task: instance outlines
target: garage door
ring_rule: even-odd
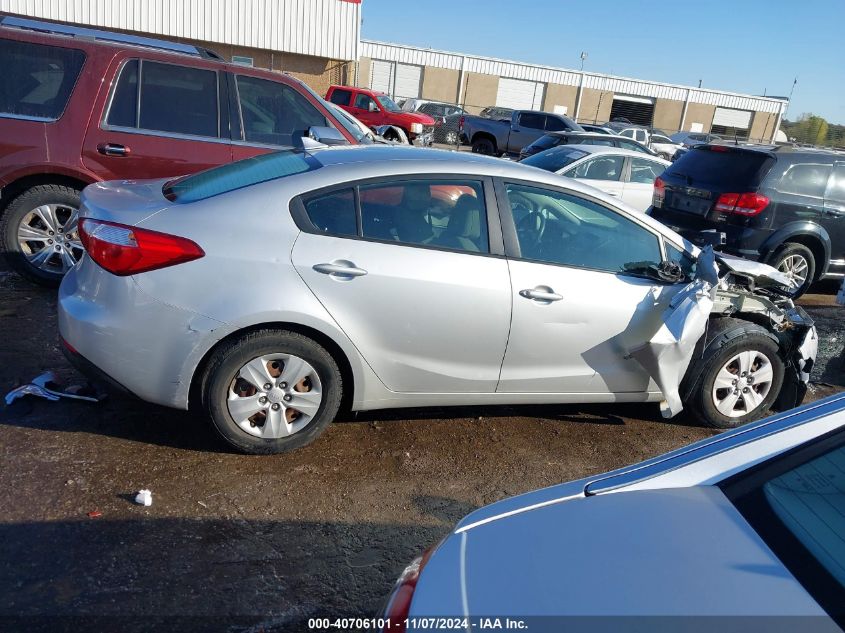
[[[392,76],[394,63],[381,60],[372,60],[371,71],[370,89],[379,92],[390,93],[392,88]]]
[[[422,77],[422,66],[403,64],[397,64],[396,69],[395,99],[419,98],[420,94]]]
[[[631,123],[646,126],[651,126],[653,121],[654,109],[654,100],[649,98],[643,97],[619,95],[614,95],[611,108],[610,121],[621,119]]]
[[[496,106],[517,109],[538,110],[542,108],[544,92],[544,83],[506,78],[500,78],[498,88],[496,102]]]
[[[714,134],[729,138],[747,139],[749,135],[749,130],[751,126],[752,112],[748,111],[726,108],[717,107],[715,111],[711,131]]]

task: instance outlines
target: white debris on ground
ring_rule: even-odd
[[[58,383],[56,375],[52,372],[48,371],[36,377],[29,383],[16,388],[5,395],[5,405],[10,405],[13,401],[27,395],[34,395],[52,401],[57,401],[62,398],[67,398],[91,402],[99,402],[105,398],[105,394],[95,392],[89,385],[72,385],[64,388]]]
[[[141,505],[148,507],[152,505],[152,495],[150,490],[144,489],[138,492],[135,496],[134,500],[136,504]]]

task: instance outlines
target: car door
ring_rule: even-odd
[[[645,212],[651,204],[654,190],[654,181],[665,169],[664,164],[644,157],[629,157],[623,188],[622,199],[639,211]]]
[[[495,390],[509,332],[511,303],[508,265],[503,256],[500,234],[494,232],[492,243],[488,238],[488,209],[495,212],[496,205],[490,182],[477,178],[411,177],[365,182],[302,197],[296,212],[302,231],[292,252],[292,261],[299,274],[354,344],[381,381],[392,391],[438,393],[490,393]]]
[[[625,157],[617,154],[600,153],[587,158],[564,170],[562,175],[580,180],[586,184],[593,186],[612,196],[622,198],[624,191],[624,183],[622,179],[625,168]]]
[[[82,149],[83,164],[104,179],[156,178],[184,175],[230,162],[232,158],[232,149],[219,98],[223,76],[215,69],[160,62],[146,59],[128,59],[116,71],[117,78],[111,91],[103,96],[97,111],[103,114],[91,118]]]
[[[525,147],[544,134],[546,116],[540,113],[532,112],[521,112],[511,126],[508,142],[508,151],[513,152],[518,152]]]
[[[657,391],[646,371],[627,352],[647,342],[660,326],[662,313],[684,284],[664,285],[625,271],[636,263],[659,263],[662,257],[659,235],[637,220],[586,197],[554,188],[509,181],[500,187],[500,204],[509,260],[513,298],[513,314],[508,345],[497,391],[515,393],[602,394]]]
[[[845,273],[845,161],[836,161],[834,165],[833,172],[825,195],[824,212],[822,219],[822,224],[829,234],[831,241],[831,267],[830,272],[837,273]]]
[[[825,196],[834,162],[821,154],[810,162],[799,162],[788,164],[773,187],[780,194],[775,197],[777,224],[781,226],[789,222],[810,222],[821,226],[826,220]]]
[[[237,160],[276,150],[281,147],[303,147],[303,140],[311,127],[323,127],[332,125],[326,118],[304,95],[288,84],[243,74],[234,74],[233,79],[233,95],[231,110],[236,121],[233,131],[233,158]]]
[[[366,124],[372,127],[376,127],[383,124],[383,115],[375,99],[364,93],[356,93],[351,111],[353,115]],[[371,111],[371,106],[374,106],[375,109]]]

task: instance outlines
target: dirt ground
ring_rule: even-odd
[[[713,434],[686,419],[662,421],[656,405],[507,407],[377,412],[335,423],[317,443],[289,455],[252,458],[232,453],[215,438],[204,420],[114,395],[101,404],[50,402],[31,397],[0,409],[0,627],[4,630],[71,630],[128,631],[158,628],[189,630],[305,631],[308,616],[373,615],[405,563],[447,533],[454,522],[474,508],[518,493],[626,465]],[[0,271],[0,384],[3,393],[49,368],[71,383],[81,381],[61,356],[56,339],[55,292],[34,287],[12,273]],[[835,284],[826,284],[802,301],[819,325],[822,344],[811,399],[845,389],[845,309],[834,305]],[[151,488],[154,502],[148,509],[131,503],[134,491]]]

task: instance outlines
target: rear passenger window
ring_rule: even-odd
[[[139,127],[143,129],[198,136],[219,137],[217,73],[213,71],[148,61],[142,61],[141,66],[141,85]]]
[[[351,96],[351,92],[346,90],[336,90],[331,93],[330,101],[338,105],[343,105],[347,106],[350,104]]]
[[[305,210],[312,224],[320,231],[333,234],[357,236],[357,229],[355,199],[353,189],[349,188],[310,199],[305,202]]]
[[[85,54],[79,50],[0,39],[0,114],[31,117],[52,120],[58,119],[63,113],[85,60]]]
[[[546,117],[544,115],[535,113],[522,113],[519,117],[519,125],[528,128],[544,130]]]
[[[567,175],[575,178],[608,181],[619,181],[621,177],[625,160],[623,156],[599,156],[599,157],[583,162],[575,168],[573,173]]]
[[[360,186],[359,191],[363,237],[412,244],[434,246],[475,253],[489,253],[486,213],[482,183],[478,181],[436,180],[415,180]]]
[[[139,60],[131,60],[123,66],[114,91],[106,122],[110,126],[136,128],[137,124],[138,70]]]
[[[795,164],[790,166],[781,178],[776,188],[781,192],[820,198],[824,196],[831,170],[831,164]]]

